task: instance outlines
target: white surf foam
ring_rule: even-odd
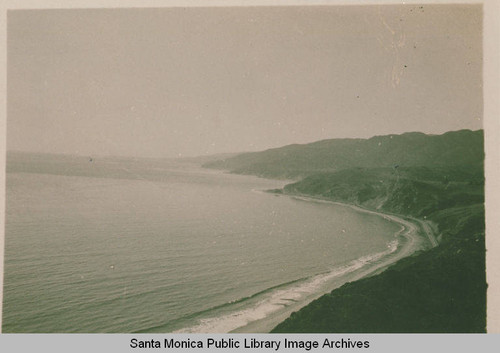
[[[291,284],[289,287],[279,288],[271,292],[262,294],[262,298],[256,304],[251,307],[219,316],[204,318],[200,319],[196,325],[175,331],[173,333],[226,333],[247,325],[252,322],[263,319],[295,303],[306,300],[314,294],[322,294],[328,292],[328,284],[333,280],[371,264],[375,263],[384,257],[395,252],[398,248],[398,240],[394,240],[387,244],[387,250],[362,257],[352,261],[346,265],[334,268],[331,271],[317,275],[298,283]]]

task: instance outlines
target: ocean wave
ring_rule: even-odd
[[[397,239],[387,243],[387,250],[358,258],[344,265],[333,268],[326,272],[278,285],[252,295],[191,315],[194,319],[201,316],[195,325],[177,330],[173,333],[226,333],[247,325],[252,322],[263,319],[292,305],[305,301],[315,295],[328,292],[328,284],[332,281],[369,265],[374,264],[383,258],[397,251],[399,244]],[[247,308],[231,310],[219,310],[229,308],[234,305],[257,300]],[[202,317],[211,312],[214,314],[218,311],[224,311],[218,315]]]

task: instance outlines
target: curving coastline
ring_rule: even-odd
[[[438,135],[412,133],[374,137],[366,140],[332,139],[301,145],[292,145],[260,152],[242,154],[235,157],[204,165],[205,167],[228,170],[233,173],[257,175],[261,177],[297,180],[280,189],[270,190],[273,194],[305,197],[310,200],[338,203],[367,212],[373,212],[407,227],[405,241],[409,244],[418,239],[423,249],[412,257],[412,247],[408,245],[384,272],[383,268],[354,282],[348,283],[319,298],[279,323],[271,332],[282,333],[397,333],[482,333],[486,332],[486,294],[484,190],[484,142],[483,131],[460,130]]]
[[[426,247],[426,239],[419,231],[417,224],[397,216],[365,209],[353,205],[310,197],[291,195],[283,195],[306,202],[335,204],[342,207],[350,207],[357,212],[373,214],[388,221],[397,223],[401,226],[394,234],[394,240],[387,243],[387,249],[380,252],[368,254],[343,265],[337,266],[326,272],[299,279],[290,283],[277,286],[273,289],[266,290],[262,295],[256,294],[251,297],[253,304],[249,307],[236,309],[221,315],[203,318],[198,324],[175,331],[177,333],[205,333],[210,332],[219,333],[223,332],[240,333],[262,333],[271,331],[275,326],[289,317],[292,313],[305,307],[318,298],[347,283],[352,282],[380,273],[396,262]],[[253,190],[259,193],[263,191]]]
[[[418,251],[428,248],[428,236],[434,237],[434,234],[428,235],[423,235],[417,219],[406,220],[396,215],[379,212],[363,208],[355,205],[306,196],[300,195],[283,195],[307,202],[328,203],[351,208],[359,212],[364,213],[372,214],[393,222],[397,223],[402,226],[394,235],[397,242],[397,246],[383,253],[377,254],[369,259],[360,258],[362,266],[358,268],[354,268],[346,273],[336,278],[332,278],[330,285],[322,288],[322,290],[310,295],[307,299],[300,302],[288,302],[283,304],[284,309],[271,313],[265,317],[253,321],[228,332],[235,333],[257,333],[270,332],[274,327],[287,318],[295,311],[299,310],[325,294],[340,287],[346,283],[356,281],[382,272],[390,266],[402,259],[409,256]]]

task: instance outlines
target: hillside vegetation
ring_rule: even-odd
[[[399,171],[386,169],[366,170],[347,170],[336,173],[312,176],[300,182],[286,186],[282,193],[307,195],[360,205],[364,207],[432,221],[438,228],[440,244],[436,247],[400,261],[381,274],[352,283],[351,282],[310,304],[276,327],[272,332],[486,332],[486,292],[484,226],[484,192],[481,168],[470,170],[411,168]]]
[[[261,152],[245,153],[229,158],[222,159],[204,164],[204,167],[228,170],[234,173],[255,175],[274,178],[293,178],[297,179],[321,172],[331,172],[358,167],[365,168],[375,168],[400,166],[405,167],[420,166],[433,167],[462,165],[460,166],[478,165],[484,160],[483,131],[460,130],[446,133],[442,135],[428,135],[421,133],[407,133],[400,135],[377,136],[369,139],[337,139],[325,140],[303,145],[291,145]]]
[[[415,217],[430,217],[437,211],[443,210],[454,207],[462,207],[484,202],[484,189],[483,170],[481,166],[473,168],[440,167],[436,168],[421,167],[401,168],[360,168],[344,170],[334,173],[325,173],[313,175],[293,184],[286,185],[283,192],[290,194],[301,194],[359,205],[368,208]]]

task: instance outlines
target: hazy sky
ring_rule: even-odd
[[[293,143],[305,143],[327,138],[362,137],[410,131],[441,133],[451,130],[482,128],[482,14],[480,5],[258,7],[83,10],[21,10],[8,12],[8,104],[7,141],[9,150],[17,150],[88,155],[119,155],[160,157],[185,156],[267,149]]]

